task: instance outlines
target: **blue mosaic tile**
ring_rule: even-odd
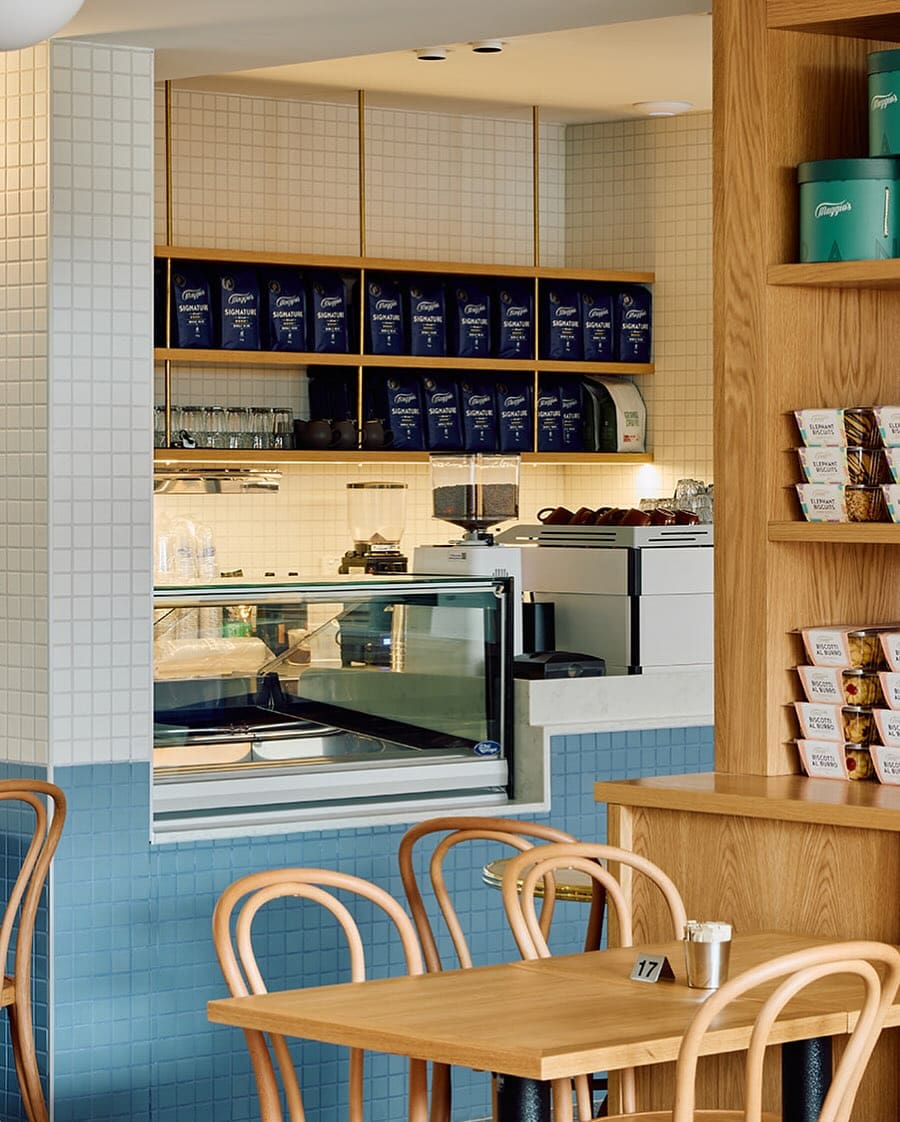
[[[403,826],[149,846],[148,767],[126,764],[58,769],[55,778],[69,794],[71,821],[54,868],[54,1097],[57,1122],[244,1122],[258,1116],[255,1089],[242,1033],[206,1022],[206,1001],[226,991],[212,948],[210,921],[215,899],[228,884],[244,874],[269,867],[304,865],[339,868],[377,882],[402,899],[395,857]],[[593,780],[682,771],[712,769],[711,729],[665,729],[641,732],[582,734],[554,738],[551,743],[553,813],[540,818],[587,840],[606,840],[606,808],[593,803]],[[342,981],[335,924],[322,911],[284,903],[260,916],[259,938],[271,988]],[[481,883],[481,867],[497,853],[484,842],[459,849],[447,873],[476,962],[495,962],[517,957],[497,892]],[[330,1119],[343,1108],[344,1062],[341,1051],[315,1042],[296,1043],[309,1120]],[[366,1080],[370,1120],[402,1117],[407,1064],[397,1057],[370,1056]],[[361,908],[358,922],[372,953],[372,976],[403,971],[400,952],[389,940],[386,920],[372,908]],[[489,1083],[484,1073],[454,1071],[454,1120],[489,1116]],[[560,904],[553,935],[554,950],[575,950],[583,938],[584,912],[576,905]],[[441,932],[438,946],[447,963],[453,959],[449,938]]]

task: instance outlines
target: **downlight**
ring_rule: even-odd
[[[442,47],[430,47],[416,51],[416,56],[419,61],[441,61],[446,60],[448,52],[446,48]]]

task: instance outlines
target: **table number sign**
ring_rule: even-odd
[[[654,983],[661,980],[674,981],[676,976],[666,955],[640,955],[636,960],[630,976],[631,980],[642,982]]]

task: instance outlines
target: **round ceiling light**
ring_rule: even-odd
[[[446,59],[448,53],[446,47],[430,47],[422,49],[416,51],[416,56],[418,60],[427,61],[441,61]]]
[[[693,103],[679,100],[654,100],[633,103],[633,107],[649,117],[667,117],[679,115],[693,108]]]
[[[20,0],[0,0],[0,50],[7,51],[20,49],[43,41],[60,31],[80,10],[84,0],[42,0],[38,3],[24,3]]]
[[[499,39],[486,39],[473,42],[469,44],[474,53],[498,53],[502,52],[504,45],[503,41]]]

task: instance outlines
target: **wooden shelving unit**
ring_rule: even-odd
[[[783,521],[768,523],[768,538],[769,542],[822,543],[876,545],[900,545],[900,525],[885,523],[810,523],[799,521]]]
[[[774,286],[884,290],[900,289],[900,258],[874,261],[859,261],[789,264],[770,266],[767,273],[768,284]]]
[[[654,373],[654,364],[598,362],[572,362],[548,360],[480,358],[428,357],[302,352],[215,350],[195,348],[157,348],[154,353],[155,361],[168,361],[182,365],[231,367],[274,366],[304,367],[314,365],[393,369],[445,370],[451,371],[470,370],[529,373],[533,371],[578,374],[648,375]]]
[[[224,466],[233,465],[280,467],[298,464],[411,463],[428,463],[429,453],[425,451],[357,450],[321,450],[267,451],[172,448],[154,450],[154,461],[157,466],[182,467]],[[652,453],[542,453],[531,452],[521,454],[523,464],[567,465],[582,464],[620,466],[647,464],[654,462]]]
[[[452,276],[477,276],[558,279],[604,283],[651,284],[655,279],[654,272],[525,265],[514,265],[436,261],[341,255],[315,255],[272,251],[219,250],[214,248],[160,245],[155,247],[155,256],[163,259],[295,266],[299,268],[327,268],[355,271],[359,270],[401,273],[425,273]]]

